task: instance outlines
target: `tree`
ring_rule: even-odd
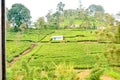
[[[13,27],[14,25],[14,30],[17,31],[19,30],[17,29],[21,26],[20,25],[24,23],[27,24],[27,27],[30,23],[30,18],[31,18],[29,9],[24,6],[24,5],[17,3],[15,4],[13,4],[11,9],[9,11],[8,9],[7,17],[8,21],[12,22]]]
[[[105,21],[106,26],[109,25],[113,25],[113,24],[115,20],[115,18],[111,15],[109,13],[105,13],[104,21]]]
[[[10,20],[9,22],[7,18],[6,21],[6,27],[7,29],[10,28]],[[6,16],[8,14],[8,10],[10,9],[6,8]]]
[[[63,12],[63,9],[64,7],[66,5],[61,2],[60,1],[57,5],[57,11],[62,12]]]
[[[44,17],[40,17],[37,21],[37,28],[44,28],[45,22]]]
[[[120,57],[119,59],[120,53],[120,48],[116,46],[114,45],[116,44],[108,44],[107,43],[106,48],[104,52],[104,55],[109,64],[110,65],[114,67],[120,67]]]
[[[59,26],[55,24],[56,22],[57,24],[58,19],[57,21],[55,13],[53,14],[52,15],[52,10],[49,10],[49,11],[46,16],[47,20],[47,25],[48,23],[49,28],[55,28]]]
[[[100,12],[104,13],[104,9],[101,5],[97,5],[93,4],[89,6],[88,9],[89,10],[91,15],[95,15],[96,12]]]
[[[59,27],[60,27],[60,23],[63,19],[63,13],[65,4],[64,4],[61,2],[60,1],[57,5],[57,10],[56,15],[58,22],[57,20],[58,26]]]
[[[89,15],[88,14],[88,10],[86,9],[81,9],[79,13],[80,16],[79,17],[80,21],[81,19],[82,21],[80,25],[80,28],[85,29],[89,29],[91,25],[90,20],[91,22],[91,19]]]
[[[49,24],[49,26],[52,21],[52,10],[49,10],[49,11],[46,16],[47,20],[47,21]]]
[[[24,32],[27,27],[26,28],[26,23],[22,23],[19,28],[19,32],[20,31]]]
[[[81,0],[79,0],[79,7],[80,11],[82,8],[82,4]]]
[[[93,26],[95,27],[96,26],[96,22],[100,22],[99,23],[103,22],[104,14],[104,9],[101,5],[97,5],[93,4],[91,5],[87,8],[89,12],[89,15],[93,17]]]
[[[120,43],[120,22],[115,33],[115,41],[116,43]]]

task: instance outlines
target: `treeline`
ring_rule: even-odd
[[[80,28],[87,29],[91,28],[94,29],[98,26],[103,26],[107,27],[107,26],[111,25],[113,26],[116,21],[116,23],[120,22],[116,20],[115,19],[111,14],[107,13],[106,14],[104,8],[100,5],[91,4],[87,9],[83,8],[81,1],[80,4],[79,2],[80,6],[80,7],[76,9],[69,9],[65,10],[65,8],[64,10],[65,4],[61,2],[59,2],[56,7],[56,12],[53,13],[50,9],[46,16],[47,20],[47,23],[44,18],[45,17],[39,17],[37,21],[33,23],[33,26],[38,29],[39,28],[53,28],[57,29],[62,28]],[[6,9],[7,19],[6,23],[8,27],[11,23],[13,27],[14,25],[14,30],[16,31],[23,30],[27,28],[31,25],[31,23],[30,18],[31,20],[30,10],[25,7],[24,5],[20,4],[16,3],[18,4],[13,4],[11,9]],[[116,15],[120,16],[119,14],[120,14],[120,13],[117,13]]]
[[[56,10],[57,11],[53,13],[50,9],[46,16],[47,20],[47,22],[45,22],[44,17],[40,17],[35,23],[35,26],[39,27],[40,29],[41,27],[48,28],[46,27],[58,29],[61,28],[75,28],[90,29],[96,29],[98,25],[99,26],[103,26],[106,27],[111,26],[115,26],[117,25],[119,21],[116,20],[113,15],[109,14],[110,13],[105,13],[105,12],[104,8],[100,5],[91,4],[93,5],[91,5],[87,8],[86,9],[81,6],[79,8],[75,9],[68,9],[66,10],[64,9],[65,5],[64,3],[60,2],[57,4]],[[115,14],[118,16],[119,16],[119,13]],[[46,25],[43,25],[44,24]]]

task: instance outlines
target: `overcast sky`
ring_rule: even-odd
[[[65,4],[65,9],[75,9],[79,7],[79,0],[5,0],[6,2],[6,6],[9,10],[10,9],[12,5],[16,3],[20,3],[26,6],[31,12],[32,19],[33,21],[37,20],[40,16],[44,16],[48,13],[49,12],[47,11],[52,9],[54,12],[56,9],[57,4],[61,1]],[[89,5],[94,4],[100,5],[104,7],[105,11],[110,13],[111,14],[115,14],[119,12],[120,11],[120,7],[119,0],[81,0],[82,4],[84,8],[87,8]]]

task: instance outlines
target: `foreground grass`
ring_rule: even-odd
[[[19,72],[22,74],[25,72],[20,70],[23,69],[26,63],[23,62],[27,62],[27,63],[31,69],[35,67],[40,69],[40,71],[43,69],[48,70],[46,71],[50,72],[55,69],[55,65],[59,65],[60,63],[64,63],[73,65],[73,68],[90,68],[94,67],[95,64],[97,64],[97,59],[95,58],[100,57],[97,55],[103,55],[99,52],[102,52],[104,48],[103,49],[104,45],[105,44],[90,44],[74,43],[54,43],[56,44],[51,43],[43,44],[44,43],[39,43],[39,45],[35,48],[34,48],[32,52],[31,52],[27,55],[22,57],[20,60],[13,64],[13,66],[7,69],[8,71],[8,75],[11,79],[10,74],[14,75]],[[102,58],[103,60],[104,62],[104,57]]]
[[[29,48],[31,44],[30,42],[26,42],[16,41],[10,42],[12,41],[7,41],[6,44],[6,53],[7,55],[6,56],[7,62],[11,62],[14,58],[15,57],[16,57],[22,54],[25,50]]]
[[[105,44],[93,44],[75,43],[39,43],[37,47],[33,49],[34,50],[25,56],[21,57],[21,59],[15,63],[9,68],[7,69],[8,73],[8,79],[11,80],[12,75],[19,75],[17,74],[24,76],[25,71],[28,70],[27,72],[31,71],[31,70],[35,70],[35,71],[31,73],[33,75],[37,73],[40,74],[40,71],[41,73],[43,69],[44,70],[48,73],[46,73],[49,79],[52,80],[56,70],[57,68],[60,72],[62,70],[61,68],[59,69],[60,66],[63,66],[64,62],[66,66],[71,66],[67,68],[73,67],[71,68],[76,69],[83,69],[96,68],[98,66],[103,66],[101,67],[107,66],[107,63],[104,57],[102,52],[104,51]],[[40,75],[37,75],[37,78],[41,80],[45,80],[44,79],[40,79]],[[117,74],[112,76],[115,76],[117,79],[118,77],[118,73],[115,73]],[[69,80],[70,76],[65,80]],[[72,73],[73,75],[75,74],[73,73]],[[118,46],[117,43],[116,45]],[[29,78],[25,79],[26,80]],[[30,75],[30,73],[28,74]]]
[[[57,76],[61,80],[73,80],[73,76],[74,78],[76,74],[74,71],[74,69],[87,69],[91,68],[93,69],[97,67],[98,66],[102,67],[102,68],[107,66],[108,68],[108,64],[103,54],[106,48],[106,44],[94,43],[94,44],[91,42],[87,42],[81,43],[76,41],[79,40],[96,40],[96,38],[93,33],[95,32],[91,30],[67,29],[68,30],[66,30],[55,30],[57,31],[51,30],[41,30],[43,31],[37,30],[33,30],[25,31],[21,36],[21,33],[9,32],[7,34],[7,40],[14,40],[12,41],[7,41],[7,61],[10,62],[16,56],[18,56],[25,50],[29,47],[31,43],[28,41],[20,41],[23,40],[29,40],[37,42],[40,41],[36,47],[28,54],[24,56],[21,57],[18,61],[14,63],[11,67],[7,68],[7,79],[10,80],[19,80],[19,78],[24,78],[24,80],[29,80],[33,79],[38,80],[52,80]],[[59,35],[63,35],[65,40],[71,41],[75,41],[73,44],[72,42],[66,43],[41,43],[41,41],[50,41],[52,36],[56,36]],[[119,80],[119,72],[116,72],[113,70],[106,69],[104,73],[104,75],[108,75],[114,77],[114,78]],[[115,46],[120,47],[120,45],[119,44],[115,44]],[[13,36],[10,35],[12,34]],[[106,74],[109,73],[111,74]]]

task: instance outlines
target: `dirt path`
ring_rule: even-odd
[[[75,80],[78,79],[76,80],[80,79],[78,80],[84,80],[91,72],[91,70],[89,69],[85,69],[87,70],[84,70],[78,74],[77,75],[75,78]]]
[[[77,79],[81,80],[85,80],[85,78],[89,76],[91,72],[91,70],[89,69],[85,69],[87,70],[84,70],[76,75],[75,80],[79,80]],[[116,80],[112,77],[103,75],[99,78],[102,80]]]
[[[115,80],[115,79],[109,76],[103,76],[105,75],[101,76],[101,80]]]
[[[36,46],[38,45],[35,43],[34,44],[30,44],[32,45],[20,55],[16,57],[14,57],[13,61],[9,63],[9,67],[10,66],[18,60],[23,56],[27,54],[32,51],[32,49]]]

